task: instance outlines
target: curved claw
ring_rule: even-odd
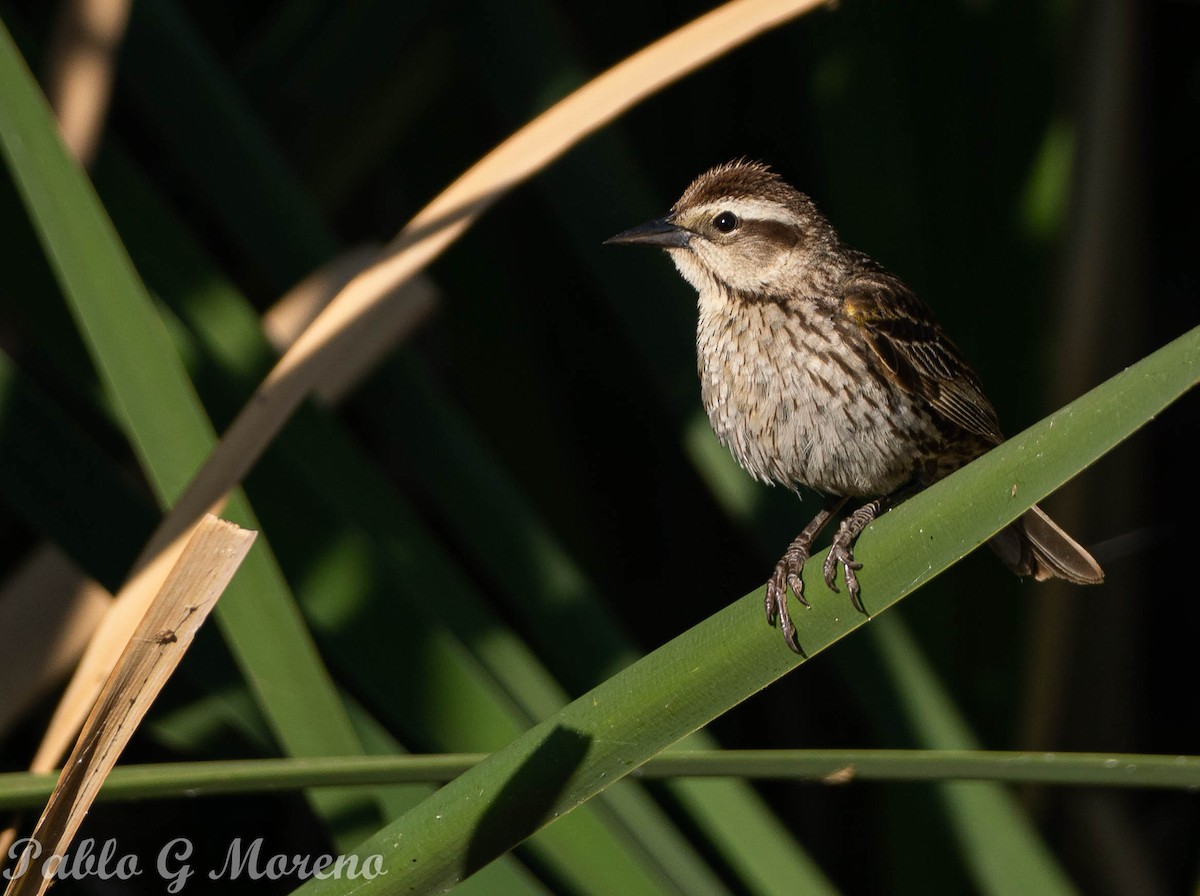
[[[774,626],[778,620],[781,632],[788,647],[800,656],[806,656],[799,645],[794,624],[791,619],[787,604],[787,592],[790,587],[802,605],[809,606],[803,594],[803,583],[799,575],[807,558],[796,552],[788,551],[779,562],[767,583],[764,607],[768,624]]]
[[[798,573],[789,573],[787,576],[787,582],[798,601],[807,609],[810,605],[804,593],[804,586],[803,581]]]
[[[840,592],[836,585],[837,565],[842,565],[848,590],[854,607],[860,612],[867,614],[861,599],[861,589],[856,576],[856,571],[862,569],[862,563],[854,560],[852,547],[839,540],[835,539],[823,564],[824,579],[828,587],[835,592]]]
[[[861,590],[855,574],[855,569],[861,569],[862,563],[846,564],[844,568],[847,586],[853,604],[856,610],[869,617],[870,615],[867,611],[861,599],[860,594]]]
[[[841,559],[832,546],[827,555],[823,565],[823,574],[824,580],[828,588],[836,593],[841,593],[836,583],[837,565]]]
[[[806,657],[805,653],[799,644],[795,628],[785,607],[780,617],[780,629],[785,642],[793,652]]]

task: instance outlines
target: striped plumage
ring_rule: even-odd
[[[1003,440],[996,415],[973,371],[919,298],[904,283],[861,252],[847,248],[813,202],[760,163],[735,162],[709,170],[691,184],[667,216],[618,235],[610,241],[665,247],[683,277],[698,290],[697,354],[702,400],[717,437],[753,477],[793,488],[802,484],[833,496],[780,561],[767,586],[767,619],[779,618],[789,647],[799,650],[786,605],[787,586],[804,602],[799,574],[815,537],[848,497],[884,496],[859,509],[839,525],[825,570],[826,583],[835,590],[836,565],[842,562],[851,595],[861,610],[852,544],[871,519],[902,497],[949,474]],[[1104,577],[1095,561],[1036,507],[991,542],[998,554],[1017,574],[1095,584]]]

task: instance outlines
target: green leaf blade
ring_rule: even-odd
[[[479,832],[492,833],[490,818],[519,794],[532,798],[524,781],[532,769],[549,769],[534,780],[540,814],[547,819],[568,812],[660,751],[789,671],[798,661],[778,644],[778,635],[762,626],[760,594],[746,596],[589,692],[452,783],[360,847],[359,855],[379,853],[389,873],[356,889],[360,893],[390,893],[448,886],[476,868]],[[862,555],[872,572],[869,588],[878,610],[891,606],[1142,426],[1200,379],[1200,330],[1191,331],[876,522],[864,538]],[[813,654],[864,624],[845,600],[828,594],[816,600],[801,620],[801,642]],[[304,896],[341,892],[342,883],[311,881],[296,891]],[[1053,870],[1037,878],[1054,893],[1070,887]],[[804,576],[813,596],[819,589],[820,564],[809,564]],[[1014,498],[1007,487],[1015,473],[1022,475],[1028,486]],[[509,845],[515,845],[528,831],[514,826]],[[1040,464],[1032,468],[1027,459],[1035,454]],[[1075,441],[1084,432],[1091,441]]]

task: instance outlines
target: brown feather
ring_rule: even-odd
[[[984,395],[978,379],[953,343],[945,335],[925,304],[901,281],[882,272],[872,272],[849,281],[843,289],[842,312],[859,328],[887,372],[900,387],[921,397],[947,421],[994,444],[1003,441],[996,413]]]

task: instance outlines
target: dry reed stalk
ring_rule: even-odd
[[[0,678],[6,685],[0,692],[0,732],[4,731],[24,713],[38,697],[72,670],[112,603],[112,596],[100,585],[86,576],[54,545],[47,543],[37,548],[17,572],[9,579],[0,595]],[[15,820],[10,827],[0,831],[0,868],[16,835]]]
[[[111,675],[161,590],[167,577],[177,564],[198,524],[185,532],[132,574],[115,599],[110,602],[86,645],[83,655],[50,721],[28,770],[32,772],[48,772],[55,769],[95,706],[104,683]],[[12,826],[0,832],[0,868],[16,833]],[[214,506],[214,513],[218,512],[224,501]]]
[[[181,659],[253,543],[256,533],[206,514],[194,528],[165,580],[121,655],[93,707],[34,832],[30,849],[39,845],[41,854],[34,856],[28,850],[15,867],[4,896],[41,896],[53,878],[47,859],[64,854],[102,784],[149,707]]]
[[[0,735],[4,732],[42,695],[71,671],[112,601],[112,597],[102,586],[91,580],[56,546],[48,542],[37,547],[0,589],[0,680],[6,684],[0,691]]]
[[[318,401],[331,406],[338,404],[385,355],[402,342],[435,311],[438,299],[437,289],[430,278],[418,274],[381,298],[371,329],[357,345],[345,345],[339,357],[330,360],[328,379],[315,383],[313,391]],[[281,356],[354,277],[380,259],[380,247],[360,247],[341,254],[297,284],[263,315],[262,326],[267,339]]]
[[[47,94],[56,116],[64,144],[84,168],[90,164],[99,145],[109,104],[116,65],[117,51],[125,33],[132,0],[68,0],[60,7],[50,48]]]

